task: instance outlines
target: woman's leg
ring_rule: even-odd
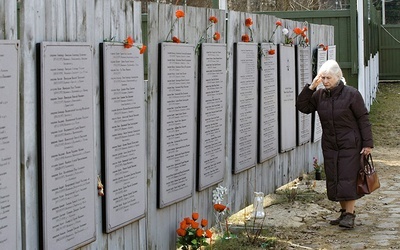
[[[341,208],[346,210],[347,213],[354,213],[355,204],[356,200],[350,200],[346,201],[340,201]]]

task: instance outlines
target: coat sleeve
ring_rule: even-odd
[[[317,107],[315,98],[313,98],[313,94],[315,93],[315,90],[313,90],[309,89],[310,84],[306,84],[302,91],[301,92],[298,96],[296,104],[297,111],[298,110],[303,113],[308,114],[313,112],[316,111]]]
[[[373,147],[373,140],[372,133],[371,124],[369,120],[369,114],[367,109],[366,109],[364,101],[361,95],[357,90],[352,101],[351,109],[357,121],[358,127],[360,131],[362,138],[363,141],[362,146],[365,147]]]

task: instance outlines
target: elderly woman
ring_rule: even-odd
[[[296,104],[298,110],[304,113],[310,113],[317,111],[321,122],[322,130],[322,140],[321,144],[324,158],[324,166],[326,175],[327,195],[329,200],[340,202],[341,209],[339,218],[330,221],[330,224],[353,229],[355,217],[354,209],[356,200],[363,197],[356,192],[357,174],[360,168],[360,154],[370,155],[373,145],[372,134],[368,111],[365,106],[362,96],[355,88],[345,85],[341,69],[336,61],[332,60],[328,60],[322,66],[318,72],[311,85],[307,84],[299,95]],[[316,88],[321,82],[325,88]]]

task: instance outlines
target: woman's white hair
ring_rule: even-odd
[[[327,60],[321,67],[318,72],[318,74],[328,74],[334,76],[338,81],[341,80],[345,85],[346,83],[346,82],[341,69],[338,63],[334,60]]]

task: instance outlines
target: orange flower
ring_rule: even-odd
[[[304,39],[306,36],[306,34],[305,33],[301,33],[301,35]]]
[[[319,48],[321,48],[325,47],[325,45],[321,43],[321,44],[318,45]]]
[[[218,21],[217,17],[213,16],[212,15],[209,19],[210,22],[213,23],[217,23]]]
[[[186,229],[188,226],[185,220],[183,220],[180,224],[180,228],[182,229]]]
[[[219,32],[215,32],[213,36],[213,39],[216,41],[220,40],[221,36]]]
[[[226,206],[222,204],[214,204],[214,209],[219,212],[221,212],[225,210],[226,208]]]
[[[308,43],[309,41],[310,40],[306,37],[304,41],[306,42],[304,43]]]
[[[206,227],[208,223],[209,222],[205,219],[202,219],[201,221],[201,225],[202,227]]]
[[[124,41],[124,48],[131,48],[133,45],[134,41],[132,37],[130,36],[128,36]]]
[[[324,47],[323,50],[326,51],[328,50],[328,45]]]
[[[276,26],[282,26],[282,22],[278,20],[277,22],[276,20]]]
[[[176,19],[177,17],[178,19],[184,17],[185,15],[185,14],[183,10],[176,10],[175,15],[176,15]]]
[[[303,28],[303,32],[306,32],[308,29],[305,25]]]
[[[144,54],[147,48],[147,46],[146,45],[142,45],[142,47],[140,49],[140,54]]]
[[[195,229],[199,228],[199,223],[198,223],[194,221],[191,222],[191,227]]]
[[[243,35],[242,36],[242,41],[245,42],[249,42],[250,40],[250,39],[249,35],[245,34]]]
[[[210,230],[206,230],[205,234],[206,232],[206,238],[211,238],[212,236],[212,232]]]
[[[172,38],[173,43],[180,43],[181,42],[179,38],[175,36]]]
[[[300,35],[302,32],[302,30],[298,27],[297,27],[293,29],[293,31],[296,35]]]
[[[245,26],[250,27],[253,23],[252,19],[250,18],[246,18],[245,21]]]
[[[268,54],[270,55],[274,55],[275,54],[275,50],[274,49],[270,49],[269,51],[268,49]]]
[[[186,230],[180,228],[176,230],[177,234],[182,237],[186,235]]]
[[[199,217],[199,214],[195,212],[193,212],[192,214],[192,218],[195,222]]]
[[[189,217],[187,217],[183,219],[185,220],[187,224],[191,224],[191,220],[192,221]]]
[[[203,235],[204,231],[201,229],[197,229],[196,234],[197,237],[201,237]]]

